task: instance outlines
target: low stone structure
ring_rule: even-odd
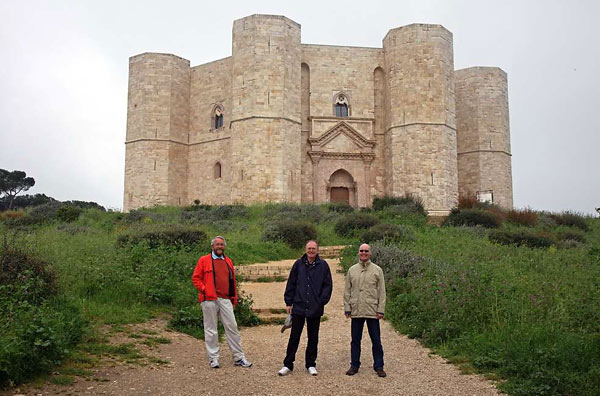
[[[283,16],[253,15],[234,21],[232,56],[192,68],[188,60],[169,54],[144,53],[130,58],[125,175],[124,210],[156,205],[187,205],[197,200],[210,204],[270,202],[345,202],[358,207],[370,206],[374,196],[414,194],[422,198],[430,215],[443,215],[456,205],[459,194],[474,195],[507,208],[512,207],[511,155],[506,74],[499,68],[480,67],[454,71],[452,33],[439,25],[415,24],[389,30],[380,48],[301,44],[300,25]]]

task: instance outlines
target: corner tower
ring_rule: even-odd
[[[510,137],[508,103],[507,75],[503,70],[495,67],[474,67],[455,71],[456,90],[459,193],[464,196],[476,195],[481,199],[490,199],[494,203],[505,208],[513,208],[513,200]]]
[[[253,15],[235,21],[233,27],[233,42],[232,53],[233,63],[231,141],[232,153],[232,201],[241,203],[275,201],[301,202],[301,60],[300,25],[283,16],[263,15]]]
[[[456,146],[453,50],[452,34],[441,25],[414,24],[389,30],[383,42],[387,80],[388,100],[386,104],[386,123],[387,195],[416,194],[424,200],[425,207],[431,215],[445,215],[456,205],[458,192]]]
[[[124,192],[124,210],[128,211],[137,207],[157,205],[179,205],[187,202],[188,141],[190,69],[188,60],[168,54],[145,53],[129,58],[129,77]]]

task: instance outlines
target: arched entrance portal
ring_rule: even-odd
[[[352,206],[356,206],[356,184],[351,174],[343,169],[339,169],[331,175],[327,184],[329,202],[335,203],[333,202],[345,203]]]

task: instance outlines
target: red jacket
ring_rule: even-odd
[[[200,257],[192,275],[192,281],[194,285],[199,292],[198,298],[199,302],[216,300],[217,298],[213,272],[213,264],[212,255],[209,254],[204,256]],[[234,267],[232,260],[228,257],[224,256],[230,271],[231,276],[230,283],[230,291],[232,287],[232,297],[229,298],[236,307],[238,299]]]

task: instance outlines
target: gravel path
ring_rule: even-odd
[[[387,378],[378,378],[371,368],[372,364],[368,334],[363,335],[362,368],[356,376],[349,377],[344,374],[349,365],[350,323],[344,318],[342,301],[344,276],[333,269],[334,291],[331,302],[326,308],[327,321],[321,323],[319,351],[317,362],[318,376],[312,378],[303,370],[306,339],[304,332],[297,357],[295,372],[285,377],[278,377],[277,372],[281,367],[290,330],[281,335],[279,326],[273,325],[242,329],[242,342],[248,358],[255,364],[250,370],[233,366],[229,349],[223,341],[221,369],[209,369],[203,342],[183,334],[164,330],[165,320],[156,320],[137,327],[150,327],[171,340],[171,344],[161,345],[145,352],[170,361],[167,365],[149,365],[144,367],[123,364],[97,370],[93,380],[80,378],[71,386],[47,385],[39,389],[29,388],[7,394],[45,395],[70,394],[99,395],[281,395],[411,395],[470,396],[499,395],[492,383],[474,375],[461,375],[457,368],[429,351],[417,342],[395,332],[388,322],[382,322],[382,341],[384,349]],[[246,284],[241,287],[252,293],[258,307],[279,308],[284,307],[283,298],[284,282]],[[336,260],[328,260],[334,268]]]

